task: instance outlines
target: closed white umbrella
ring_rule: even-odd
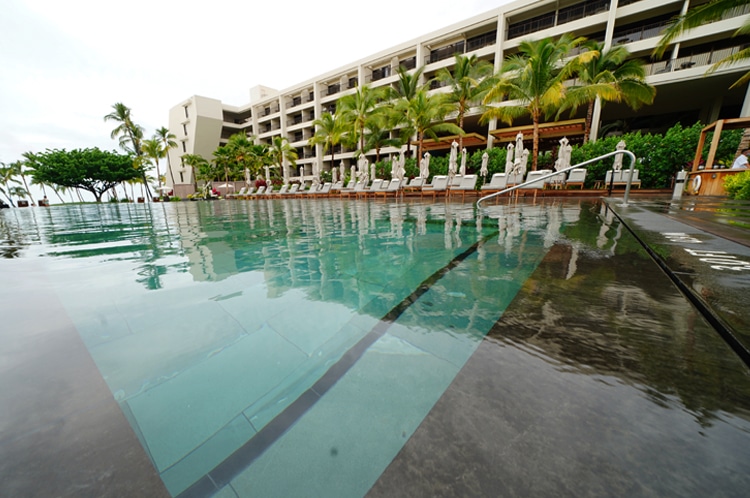
[[[340,169],[340,171],[341,181],[343,181],[345,179],[346,169],[345,165],[343,161],[341,161],[339,169]]]
[[[488,164],[489,156],[487,152],[484,152],[482,156],[482,160],[481,165],[480,174],[484,179],[488,174]]]
[[[426,180],[429,176],[429,168],[430,160],[431,156],[429,152],[425,152],[423,159],[420,164],[420,176]]]
[[[448,173],[451,178],[456,174],[458,166],[457,161],[458,151],[457,153],[458,147],[458,143],[454,140],[451,145],[451,150],[449,158]]]
[[[467,151],[464,147],[461,152],[462,156],[461,155],[460,175],[465,177],[466,173]]]

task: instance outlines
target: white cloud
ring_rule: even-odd
[[[390,47],[499,6],[508,0],[461,1],[460,5],[450,1],[409,2],[387,0],[365,5],[343,0],[325,1],[250,2],[235,0],[196,2],[131,0],[124,3],[96,0],[5,0],[0,25],[4,40],[0,52],[0,162],[16,161],[23,152],[57,148],[99,147],[110,150],[118,145],[109,136],[113,124],[102,121],[115,102],[123,102],[131,108],[135,119],[150,135],[156,127],[167,126],[168,110],[179,101],[194,94],[217,98],[231,105],[242,105],[249,101],[249,88],[259,84],[282,89]]]

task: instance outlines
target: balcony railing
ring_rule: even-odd
[[[508,29],[507,39],[511,39],[570,22],[597,14],[608,10],[610,6],[609,0],[589,0],[567,7],[560,9],[556,12],[551,12],[540,15],[530,19],[510,24]]]
[[[463,54],[465,47],[465,41],[460,41],[453,44],[445,46],[435,50],[432,50],[429,55],[425,57],[425,63],[432,63],[447,59],[452,57],[456,54]]]
[[[467,52],[478,50],[484,47],[493,45],[496,43],[497,35],[496,30],[491,32],[487,33],[468,39],[466,43],[466,48]]]
[[[709,66],[727,57],[747,48],[750,45],[745,44],[731,47],[722,48],[699,53],[681,56],[672,61],[662,61],[649,64],[644,66],[647,75],[652,75],[684,70],[694,67]]]

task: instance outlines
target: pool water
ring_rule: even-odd
[[[746,368],[653,265],[639,245],[600,202],[575,200],[489,206],[479,211],[469,204],[292,199],[254,202],[188,202],[153,205],[56,206],[47,210],[15,210],[3,220],[15,243],[2,247],[6,255],[40,261],[47,286],[56,291],[103,377],[173,496],[380,496],[524,494],[698,494],[719,487],[725,495],[739,495],[750,483],[750,377]]]

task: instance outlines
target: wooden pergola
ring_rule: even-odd
[[[459,140],[459,135],[452,135],[450,136],[440,137],[436,140],[432,138],[423,140],[422,152],[449,149],[454,139],[457,143]],[[468,133],[463,136],[463,145],[465,148],[486,145],[486,138],[480,134],[474,133]],[[410,144],[414,146],[419,146],[419,141],[414,141]]]
[[[572,120],[560,121],[539,124],[539,139],[549,139],[563,137],[568,137],[583,136],[585,128],[585,119],[576,119]],[[493,130],[489,133],[494,137],[496,141],[503,142],[514,142],[519,131],[523,134],[525,139],[530,139],[533,133],[533,125],[524,125]]]
[[[728,130],[750,128],[750,118],[733,118],[731,119],[722,119],[708,125],[702,129],[697,147],[696,152],[691,171],[694,172],[698,171],[699,166],[701,163],[703,151],[708,133],[713,131],[714,133],[705,165],[705,169],[713,169],[716,154],[720,141],[721,131]]]

